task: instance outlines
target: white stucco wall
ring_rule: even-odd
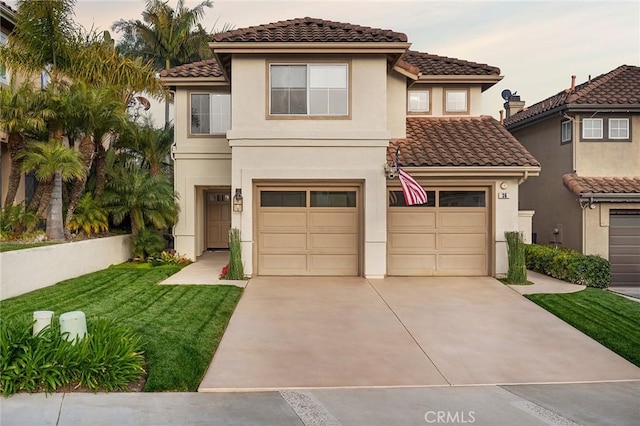
[[[519,231],[518,200],[518,183],[517,179],[500,179],[495,181],[494,200],[494,231],[495,275],[499,277],[506,275],[508,268],[508,259],[505,232],[510,231]],[[500,184],[504,182],[508,187],[505,189],[501,189]],[[507,198],[501,198],[500,193],[507,194]]]
[[[118,236],[19,250],[0,253],[0,300],[2,300],[55,284],[61,281],[103,269],[113,264],[118,264],[126,261],[131,258],[131,235],[126,235]]]

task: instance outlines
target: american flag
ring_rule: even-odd
[[[398,172],[399,181],[400,181],[405,201],[408,206],[423,204],[427,203],[428,199],[426,191],[422,187],[411,175],[398,166],[398,149],[396,152],[394,162]]]

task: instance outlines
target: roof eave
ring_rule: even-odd
[[[483,93],[485,91],[503,79],[503,76],[499,75],[428,75],[422,74],[417,81],[419,83],[435,83],[458,84],[481,84]]]
[[[415,74],[405,69],[398,66],[399,65],[394,65],[396,66],[393,66],[393,70],[406,77],[411,79],[415,81],[419,79],[421,75],[422,74]]]
[[[525,178],[533,176],[539,176],[541,170],[541,166],[423,166],[419,167],[413,166],[404,166],[401,168],[415,177],[504,177]]]
[[[160,79],[165,85],[174,86],[191,86],[196,85],[219,86],[228,86],[229,82],[223,77],[161,77]]]
[[[578,195],[581,200],[586,201],[611,202],[640,202],[640,193],[581,193]]]
[[[505,124],[506,129],[510,131],[514,131],[523,128],[527,127],[547,118],[554,115],[557,115],[567,110],[567,106],[566,104],[551,109],[539,114],[529,117],[525,119],[512,124]]]
[[[512,124],[504,125],[510,131],[518,130],[536,123],[556,114],[566,112],[593,112],[595,111],[604,113],[611,112],[640,112],[640,104],[579,104],[574,103],[570,104],[564,104]]]

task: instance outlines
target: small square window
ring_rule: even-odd
[[[422,91],[413,90],[408,92],[408,112],[429,112],[430,93],[426,90]]]
[[[582,135],[583,139],[603,139],[603,118],[588,118],[583,120],[582,125]]]
[[[445,99],[445,104],[446,112],[468,112],[467,97],[467,90],[446,90]]]
[[[570,120],[566,120],[568,121],[563,121],[561,125],[561,141],[562,143],[566,143],[571,142],[572,138],[572,121]]]
[[[608,135],[609,139],[629,139],[629,118],[612,118],[608,120]]]
[[[224,135],[231,128],[231,99],[230,94],[198,93],[191,93],[190,102],[191,113],[190,118],[191,124],[190,133],[194,135],[200,134],[203,135]]]

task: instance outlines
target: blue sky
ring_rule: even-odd
[[[578,84],[623,64],[640,65],[640,1],[588,1],[584,0],[562,1],[431,1],[372,0],[352,1],[301,0],[291,1],[263,0],[218,0],[207,12],[203,23],[208,29],[226,22],[241,27],[307,16],[395,30],[406,33],[414,50],[490,64],[501,68],[504,79],[483,95],[483,113],[497,117],[502,105],[500,94],[505,87],[516,92],[530,105],[570,86],[571,75],[576,74]],[[76,19],[84,26],[108,29],[114,21],[121,19],[138,19],[146,3],[142,0],[113,1],[101,0],[78,0],[76,7]],[[192,7],[200,2],[186,0],[187,7]],[[175,5],[177,0],[169,0],[170,4]]]

